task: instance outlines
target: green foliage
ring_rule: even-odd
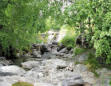
[[[75,29],[68,26],[63,27],[68,29],[66,29],[67,31],[65,36],[61,41],[61,43],[67,47],[69,47],[74,48],[75,44],[76,35],[77,35],[74,31],[74,30]]]
[[[109,85],[111,86],[111,81],[110,79]]]
[[[46,27],[46,21],[51,15],[54,20],[58,18],[57,16],[61,13],[60,8],[62,5],[57,1],[51,2],[48,0],[0,0],[0,44],[1,50],[7,54],[8,53],[10,53],[10,47],[14,48],[14,50],[20,50],[28,48],[31,44],[36,42],[37,34],[39,32],[44,32],[48,30],[49,28]]]
[[[75,0],[75,2],[71,5],[66,8],[64,13],[65,19],[65,23],[69,24],[69,25],[74,27],[76,31],[79,31],[81,35],[82,34],[85,34],[86,35],[86,39],[90,42],[88,43],[92,43],[93,47],[94,49],[95,47],[96,53],[96,57],[94,58],[99,57],[106,57],[106,64],[110,64],[111,62],[111,39],[110,41],[111,37],[111,11],[110,13],[111,9],[111,0]]]
[[[50,17],[47,19],[46,20],[46,28],[49,29],[59,30],[61,26],[61,24],[57,24],[59,23],[54,19]]]
[[[78,55],[83,53],[87,51],[88,50],[83,48],[77,47],[75,47],[74,50],[74,55]]]
[[[13,86],[35,86],[27,82],[17,82],[12,85]]]
[[[47,43],[48,35],[47,31],[46,33],[38,33],[37,36],[37,43]],[[45,36],[42,36],[43,35]]]
[[[72,47],[73,49],[75,41],[75,40],[73,36],[66,35],[62,40],[62,44],[66,46],[67,47]]]
[[[88,68],[91,72],[93,72],[98,78],[98,74],[96,73],[96,69],[100,68],[100,66],[96,58],[95,59],[95,55],[94,52],[89,52],[88,57],[88,58],[84,63]]]

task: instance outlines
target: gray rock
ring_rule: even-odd
[[[48,53],[44,53],[42,56],[43,59],[51,59],[52,56],[53,58],[52,54],[47,52]]]
[[[32,58],[33,56],[32,57],[31,53],[27,53],[23,55],[23,57],[28,58]]]
[[[87,60],[88,58],[88,53],[87,52],[76,56],[75,57],[76,62],[83,62]]]
[[[62,81],[62,85],[60,86],[80,86],[84,85],[84,81],[82,80],[81,76],[77,75],[73,75],[73,76],[69,78]]]
[[[7,60],[6,61],[6,57],[0,57],[0,64],[5,66],[13,63],[11,62],[13,61]]]
[[[63,53],[67,53],[67,51],[68,53],[67,48],[64,48],[58,52]]]
[[[41,54],[39,50],[38,52],[36,49],[33,49],[32,53],[33,57],[37,58],[41,58]]]
[[[78,64],[76,65],[74,70],[78,72],[83,72],[88,71],[87,67],[85,65],[81,64]]]
[[[46,66],[51,68],[51,69],[55,68],[56,70],[59,66],[61,69],[63,67],[67,67],[67,65],[66,61],[59,59],[51,59],[43,61],[43,64]]]
[[[27,69],[31,69],[39,66],[40,64],[40,62],[38,61],[26,61],[28,62],[21,63],[22,67]]]
[[[5,82],[0,82],[0,86],[12,86],[11,83]]]
[[[35,85],[33,86],[55,86],[49,83],[35,83]]]
[[[63,58],[73,58],[73,54],[64,54],[65,55],[61,57]]]
[[[4,65],[0,63],[0,67]]]
[[[23,75],[25,72],[25,70],[17,66],[13,65],[14,66],[4,66],[0,67],[0,76],[15,75]]]
[[[34,81],[39,81],[44,77],[45,79],[43,72],[39,70],[41,69],[36,69],[38,68],[30,70],[24,75],[26,78],[29,78],[33,80],[33,81],[36,80]]]
[[[101,68],[103,69],[99,69],[95,71],[100,75],[107,76],[111,75],[111,70],[105,69],[107,68]]]

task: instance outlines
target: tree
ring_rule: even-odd
[[[58,11],[56,5],[57,2],[58,4],[58,1],[51,2],[47,0],[0,0],[0,45],[2,52],[1,54],[3,55],[4,54],[8,55],[10,52],[11,49],[14,53],[14,51],[19,50],[25,49],[29,46],[36,41],[36,36],[39,31],[43,31],[42,32],[47,30],[46,25],[45,27],[46,22],[45,22],[48,17],[49,19],[49,16],[53,16],[54,19],[54,17]],[[56,10],[57,12],[54,11]]]
[[[110,41],[111,37],[111,11],[110,13],[111,9],[111,0],[75,0],[75,3],[66,8],[64,14],[65,18],[65,22],[71,26],[75,28],[76,31],[80,32],[80,34],[85,34],[83,35],[86,39],[87,37],[87,40],[92,47],[93,48],[96,50],[96,57],[102,57],[106,59],[106,63],[111,63],[111,39]]]

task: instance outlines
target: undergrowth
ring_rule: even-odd
[[[97,60],[95,56],[95,54],[90,52],[88,55],[88,59],[83,63],[88,67],[89,70],[95,74],[95,76],[99,77],[97,76],[99,76],[96,71],[98,68],[102,68],[101,67]]]
[[[75,47],[74,49],[74,53],[75,57],[77,55],[79,55],[87,51],[87,49],[78,47]]]

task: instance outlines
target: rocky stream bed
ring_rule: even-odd
[[[82,64],[75,64],[76,62],[74,57],[73,56],[73,51],[71,48],[67,48],[62,45],[57,45],[57,43],[55,42],[53,42],[49,44],[34,44],[32,47],[32,52],[27,53],[20,57],[22,57],[23,58],[25,58],[25,62],[22,62],[20,67],[11,63],[11,61],[6,60],[5,57],[0,57],[0,86],[12,86],[13,83],[20,81],[30,82],[31,83],[35,85],[33,86],[109,86],[109,81],[111,74],[110,76],[111,71],[105,68],[100,69],[96,70],[99,75],[99,77],[97,77],[93,74],[95,73],[90,72],[86,66]],[[77,57],[75,57],[80,61],[86,60],[88,54],[84,53]],[[20,56],[18,53],[18,56],[19,58]]]

